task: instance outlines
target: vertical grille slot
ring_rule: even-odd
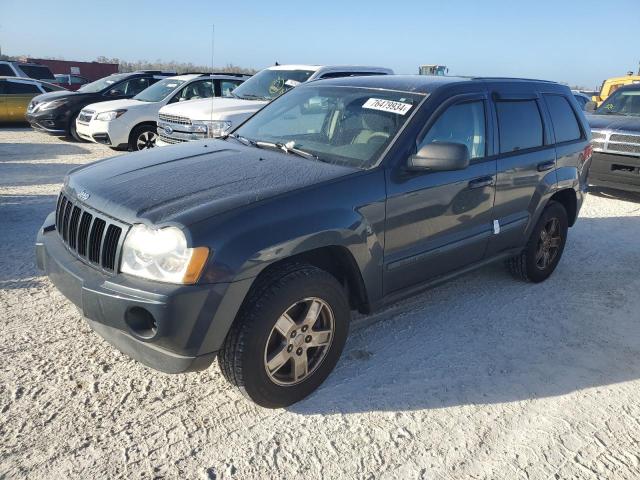
[[[62,233],[63,239],[67,244],[68,240],[68,235],[69,223],[71,212],[73,205],[71,201],[67,201],[65,205],[64,212],[62,220]]]
[[[103,268],[113,271],[115,267],[116,255],[119,239],[122,231],[121,228],[111,224],[107,229],[102,250],[102,264]]]
[[[100,253],[102,241],[103,234],[105,229],[106,222],[99,218],[95,218],[91,231],[89,238],[88,253],[88,260],[94,263],[99,263],[100,259]]]
[[[93,216],[89,213],[85,211],[82,215],[79,226],[78,231],[77,253],[85,258],[87,254],[87,248],[88,244],[90,227]]]
[[[60,234],[62,234],[63,216],[65,208],[67,201],[66,197],[62,196],[58,206],[58,210],[56,214],[56,228]]]
[[[75,250],[77,246],[77,238],[80,216],[81,210],[78,206],[74,206],[71,215],[69,226],[69,230],[68,234],[69,240],[69,247]]]

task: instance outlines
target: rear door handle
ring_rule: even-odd
[[[537,165],[537,169],[540,173],[541,172],[553,169],[555,165],[555,161],[545,161],[547,162],[542,162]]]
[[[471,180],[468,184],[468,188],[473,189],[477,188],[481,188],[492,185],[494,181],[493,177],[491,176],[483,176],[485,177],[481,177]]]

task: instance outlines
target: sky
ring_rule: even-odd
[[[71,60],[94,60],[97,56],[115,57],[125,60],[172,60],[202,65],[210,65],[212,23],[215,27],[214,66],[230,64],[259,69],[275,63],[332,64],[360,64],[390,67],[397,73],[416,73],[419,64],[441,64],[449,66],[449,75],[506,76],[547,79],[592,88],[611,76],[623,75],[630,70],[638,72],[640,57],[637,23],[640,16],[640,0],[619,0],[615,2],[562,0],[512,1],[503,0],[385,1],[335,0],[279,2],[252,1],[224,2],[209,0],[111,0],[103,2],[85,2],[62,0],[0,0],[0,47],[5,54],[61,58]]]

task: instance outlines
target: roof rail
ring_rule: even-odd
[[[251,76],[251,74],[240,73],[236,72],[201,72],[203,73],[199,73],[203,76],[212,75],[223,75],[235,77],[240,77]]]
[[[535,79],[528,78],[508,77],[468,77],[472,80],[487,80],[491,81],[502,80],[515,80],[524,81],[537,82],[557,84],[559,82],[549,80]]]
[[[137,70],[132,72],[127,72],[130,73],[137,73],[156,74],[170,74],[174,75],[178,74],[174,71],[170,71],[152,70]]]

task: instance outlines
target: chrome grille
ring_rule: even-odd
[[[160,113],[159,116],[159,120],[171,123],[182,125],[191,125],[191,122],[192,123],[190,119],[186,117],[170,115]]]
[[[188,140],[179,139],[166,136],[161,133],[159,135],[159,139],[166,143],[170,144],[174,144],[186,142]]]
[[[62,192],[58,199],[56,210],[56,228],[62,241],[73,255],[83,261],[110,273],[115,273],[117,266],[121,248],[122,233],[126,226],[117,222],[112,219],[77,202]]]
[[[95,112],[96,111],[88,110],[81,110],[81,111],[77,118],[80,123],[88,124],[91,120]]]
[[[592,143],[595,151],[616,154],[636,156],[640,156],[640,135],[635,133],[627,132],[614,132],[603,130],[598,131],[592,131]]]

